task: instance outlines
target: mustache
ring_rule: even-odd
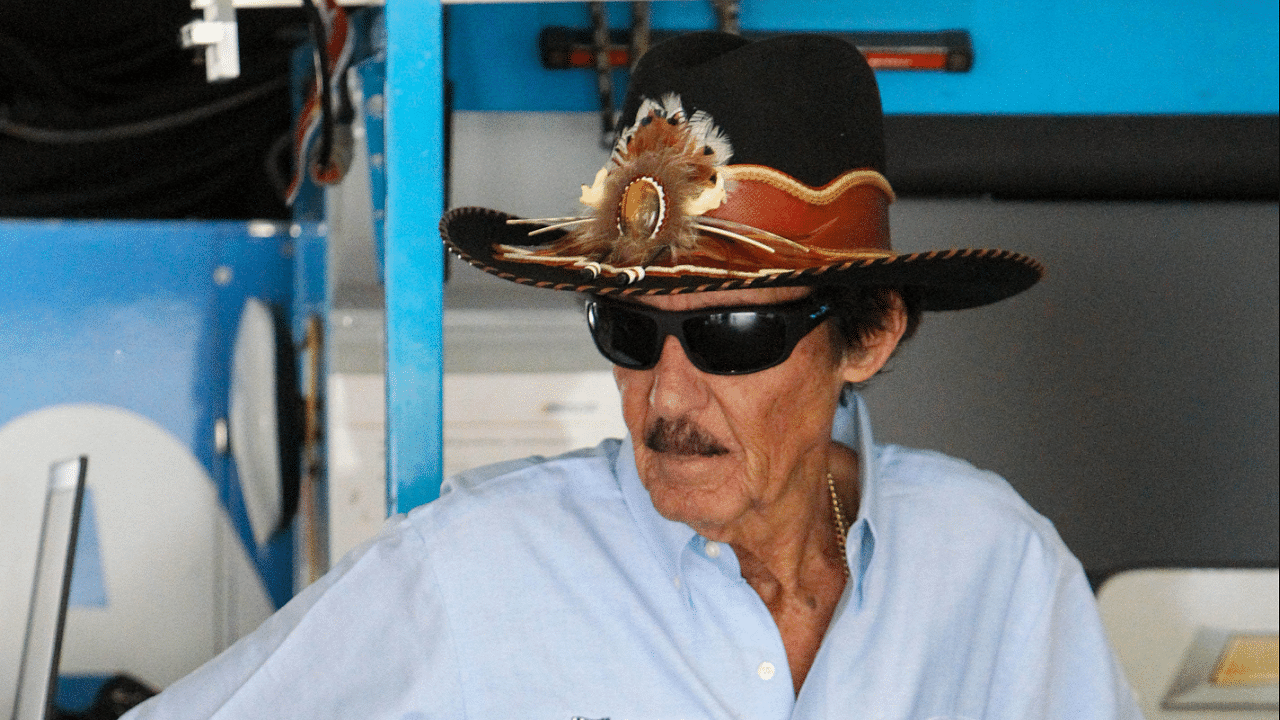
[[[673,421],[662,418],[658,418],[645,434],[645,447],[655,452],[692,456],[713,457],[727,454],[728,450],[711,435],[686,418],[681,418]]]

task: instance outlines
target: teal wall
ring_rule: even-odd
[[[1199,0],[1119,2],[1099,0],[1059,3],[952,0],[948,2],[881,3],[823,2],[819,0],[742,0],[741,17],[743,31],[924,31],[960,29],[970,32],[976,61],[968,73],[880,71],[879,76],[886,113],[1118,114],[1177,113],[1276,114],[1279,4],[1273,0],[1218,3]],[[585,111],[597,108],[594,74],[588,70],[542,70],[537,56],[537,33],[545,26],[590,28],[587,3],[449,5],[446,9],[446,72],[454,87],[455,109],[485,111]],[[653,3],[653,27],[658,30],[694,30],[714,27],[710,1],[665,0]],[[609,3],[611,29],[629,28],[629,3]],[[626,73],[615,72],[615,100],[620,100]]]

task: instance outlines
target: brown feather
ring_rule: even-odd
[[[520,251],[524,257],[584,258],[616,267],[642,266],[656,262],[677,263],[684,254],[697,250],[702,239],[698,228],[699,213],[717,205],[717,171],[732,156],[732,146],[706,113],[699,111],[687,117],[677,95],[665,95],[660,100],[644,99],[635,122],[621,134],[603,174],[591,188],[584,187],[583,201],[591,209],[580,221],[561,218],[518,221],[564,227],[565,233],[561,240],[533,251]]]
[[[696,249],[699,240],[695,219],[684,211],[685,205],[715,184],[716,161],[722,159],[718,153],[705,151],[704,138],[697,136],[681,111],[665,117],[654,107],[632,127],[615,149],[614,160],[617,164],[607,174],[600,200],[592,210],[591,221],[568,231],[565,238],[552,247],[553,254],[579,254],[614,266],[644,265],[666,255],[675,261],[682,253]],[[620,207],[629,186],[640,178],[647,178],[661,189],[662,219],[655,227],[620,222]],[[709,121],[698,128],[711,128]]]

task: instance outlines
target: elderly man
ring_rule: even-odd
[[[585,294],[589,327],[599,350],[613,362],[629,438],[552,459],[535,458],[483,468],[446,481],[441,498],[400,518],[228,652],[140,709],[138,717],[570,718],[1133,718],[1139,714],[1109,648],[1081,569],[1050,526],[997,477],[938,454],[873,444],[866,412],[853,389],[879,372],[925,310],[961,309],[1001,300],[1037,282],[1039,264],[1013,252],[975,250],[899,255],[889,245],[879,98],[871,72],[858,52],[839,40],[799,36],[756,42],[709,32],[655,46],[633,74],[615,153],[582,195],[586,211],[578,218],[521,219],[478,207],[452,211],[440,225],[446,242],[470,263],[508,280]]]

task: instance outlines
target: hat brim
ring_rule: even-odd
[[[624,282],[615,277],[595,276],[576,268],[508,260],[495,256],[496,245],[536,246],[554,242],[563,235],[555,230],[530,238],[527,226],[507,224],[515,216],[487,208],[467,207],[447,211],[439,225],[444,242],[456,255],[480,270],[512,282],[554,290],[605,295],[666,294],[769,287],[851,285],[918,288],[924,311],[962,310],[997,302],[1026,290],[1043,278],[1044,267],[1032,257],[1011,251],[991,249],[958,249],[898,254],[882,257],[846,260],[767,275],[743,278],[692,272],[673,275],[648,274],[639,280]]]

